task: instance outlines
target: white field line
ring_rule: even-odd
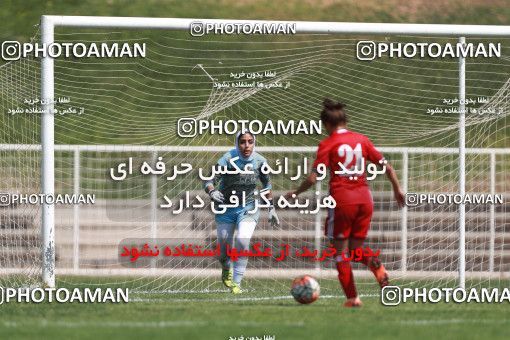
[[[1,321],[0,324],[7,328],[20,328],[33,327],[46,328],[50,327],[63,328],[88,328],[92,327],[113,328],[168,328],[191,327],[222,326],[266,327],[273,325],[292,327],[301,327],[305,326],[305,322],[280,322],[276,323],[268,322],[233,321],[225,322],[217,322],[193,320],[141,321],[60,321],[55,321],[41,320],[36,322],[32,321],[30,323],[10,321]],[[475,319],[448,319],[446,320],[406,320],[395,322],[400,325],[417,326],[443,325],[458,324],[488,324],[492,325],[499,324],[507,324],[509,320]]]
[[[134,321],[56,321],[40,320],[35,322],[29,322],[1,321],[0,324],[8,328],[21,328],[32,327],[47,328],[51,327],[60,328],[88,328],[93,327],[98,328],[171,328],[194,327],[219,326],[226,326],[230,327],[234,326],[257,327],[277,326],[300,327],[306,326],[304,322],[280,322],[276,323],[270,322],[251,322],[241,321],[217,322],[197,320],[176,320],[139,322]],[[477,319],[457,319],[435,320],[434,319],[426,320],[403,320],[394,323],[406,326],[423,326],[438,325],[461,324],[507,324],[509,320]]]
[[[199,290],[156,290],[153,291],[149,290],[136,290],[130,291],[130,294],[138,295],[137,294],[143,295],[148,294],[148,295],[159,294],[204,294],[219,293],[223,293],[230,292],[230,290],[226,289],[217,289],[207,290],[209,289]],[[359,297],[368,296],[380,296],[380,294],[363,294]],[[258,290],[247,288],[246,293],[256,292]],[[340,287],[339,290],[340,292]]]
[[[286,295],[284,296],[255,297],[246,297],[224,298],[206,298],[202,299],[192,298],[188,299],[184,298],[176,299],[171,298],[167,299],[136,298],[128,300],[130,302],[160,302],[164,303],[173,302],[201,302],[199,301],[208,302],[233,302],[260,301],[283,300],[291,300],[294,298],[290,295]],[[341,299],[344,296],[336,295],[321,295],[319,299],[328,299],[337,298]],[[372,298],[379,297],[379,294],[361,294],[359,298]]]
[[[306,324],[303,322],[254,322],[240,321],[218,322],[194,320],[179,320],[136,322],[138,321],[57,321],[41,320],[34,322],[27,323],[23,322],[5,321],[0,322],[4,327],[13,328],[39,327],[46,328],[50,327],[61,328],[89,328],[93,327],[108,328],[167,328],[190,327],[221,326],[230,327],[234,326],[257,327],[277,326],[302,327]]]
[[[419,319],[414,320],[402,320],[395,323],[402,325],[427,326],[431,325],[454,324],[472,323],[479,324],[508,324],[508,320],[481,319],[445,319],[441,320],[437,319],[431,319],[427,320]]]

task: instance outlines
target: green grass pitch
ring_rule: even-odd
[[[326,291],[317,302],[310,305],[298,305],[285,290],[290,280],[256,280],[249,291],[239,296],[234,296],[225,291],[186,293],[164,293],[150,294],[129,292],[130,303],[124,304],[101,304],[51,303],[33,304],[5,303],[0,306],[0,339],[38,338],[43,339],[73,339],[78,338],[103,339],[155,339],[159,338],[172,339],[224,339],[257,338],[264,339],[264,335],[282,339],[406,339],[457,338],[462,339],[483,338],[487,339],[508,338],[508,326],[510,311],[508,303],[496,304],[457,304],[453,303],[425,304],[408,303],[395,307],[386,307],[381,304],[378,294],[362,294],[364,306],[358,309],[342,308],[343,296],[333,280],[324,281],[321,286]],[[58,283],[59,287],[84,287],[79,279],[66,279]],[[483,286],[487,284],[468,282],[468,286]],[[508,282],[498,281],[498,287],[508,286]],[[370,287],[371,283],[359,281],[363,287]],[[104,284],[105,280],[97,278],[97,284]],[[104,287],[116,287],[112,283]],[[88,282],[95,280],[87,277]]]

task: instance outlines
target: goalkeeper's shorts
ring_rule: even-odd
[[[328,214],[325,225],[325,235],[331,239],[341,239],[352,238],[365,239],[367,236],[373,212],[373,202],[368,203],[347,205],[337,205],[336,208],[328,210]]]
[[[215,218],[216,222],[221,223],[225,223],[238,224],[242,221],[255,221],[257,224],[259,217],[260,213],[260,207],[253,213],[249,213],[255,209],[255,204],[256,203],[252,202],[243,207],[242,206],[238,207],[227,208],[225,213],[221,214],[217,214]]]

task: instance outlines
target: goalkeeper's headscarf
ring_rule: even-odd
[[[235,142],[235,146],[237,154],[241,160],[246,161],[250,161],[254,158],[253,157],[255,150],[255,144],[256,138],[254,134],[247,130],[240,130],[236,135]],[[247,158],[243,156],[239,147],[239,141],[240,137],[244,134],[249,134],[253,137],[254,143],[252,152],[248,158],[247,156]]]

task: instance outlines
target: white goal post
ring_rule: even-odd
[[[41,16],[41,43],[48,45],[54,42],[54,28],[59,27],[147,29],[189,30],[191,23],[198,21],[205,23],[225,24],[229,23],[254,24],[270,23],[295,25],[296,33],[351,34],[367,34],[374,35],[397,34],[413,34],[417,35],[458,37],[461,44],[465,43],[465,38],[475,36],[483,37],[510,36],[510,26],[468,25],[410,24],[368,23],[306,22],[242,20],[156,18],[116,17],[57,16]],[[41,177],[43,194],[53,195],[55,191],[55,158],[54,129],[53,102],[49,100],[43,107],[41,126],[42,166]],[[44,204],[42,208],[42,279],[45,286],[55,287],[55,210],[53,205]],[[44,56],[41,63],[41,100],[54,98],[54,60],[48,56]],[[461,103],[459,121],[459,193],[464,195],[466,178],[465,160],[466,156],[465,137],[465,114]],[[466,255],[465,250],[465,207],[462,203],[459,207],[459,223],[458,227],[459,239],[459,263],[458,270],[460,287],[465,288]],[[459,57],[458,94],[461,102],[465,99],[466,94],[465,83],[465,75],[466,71],[464,58]]]

